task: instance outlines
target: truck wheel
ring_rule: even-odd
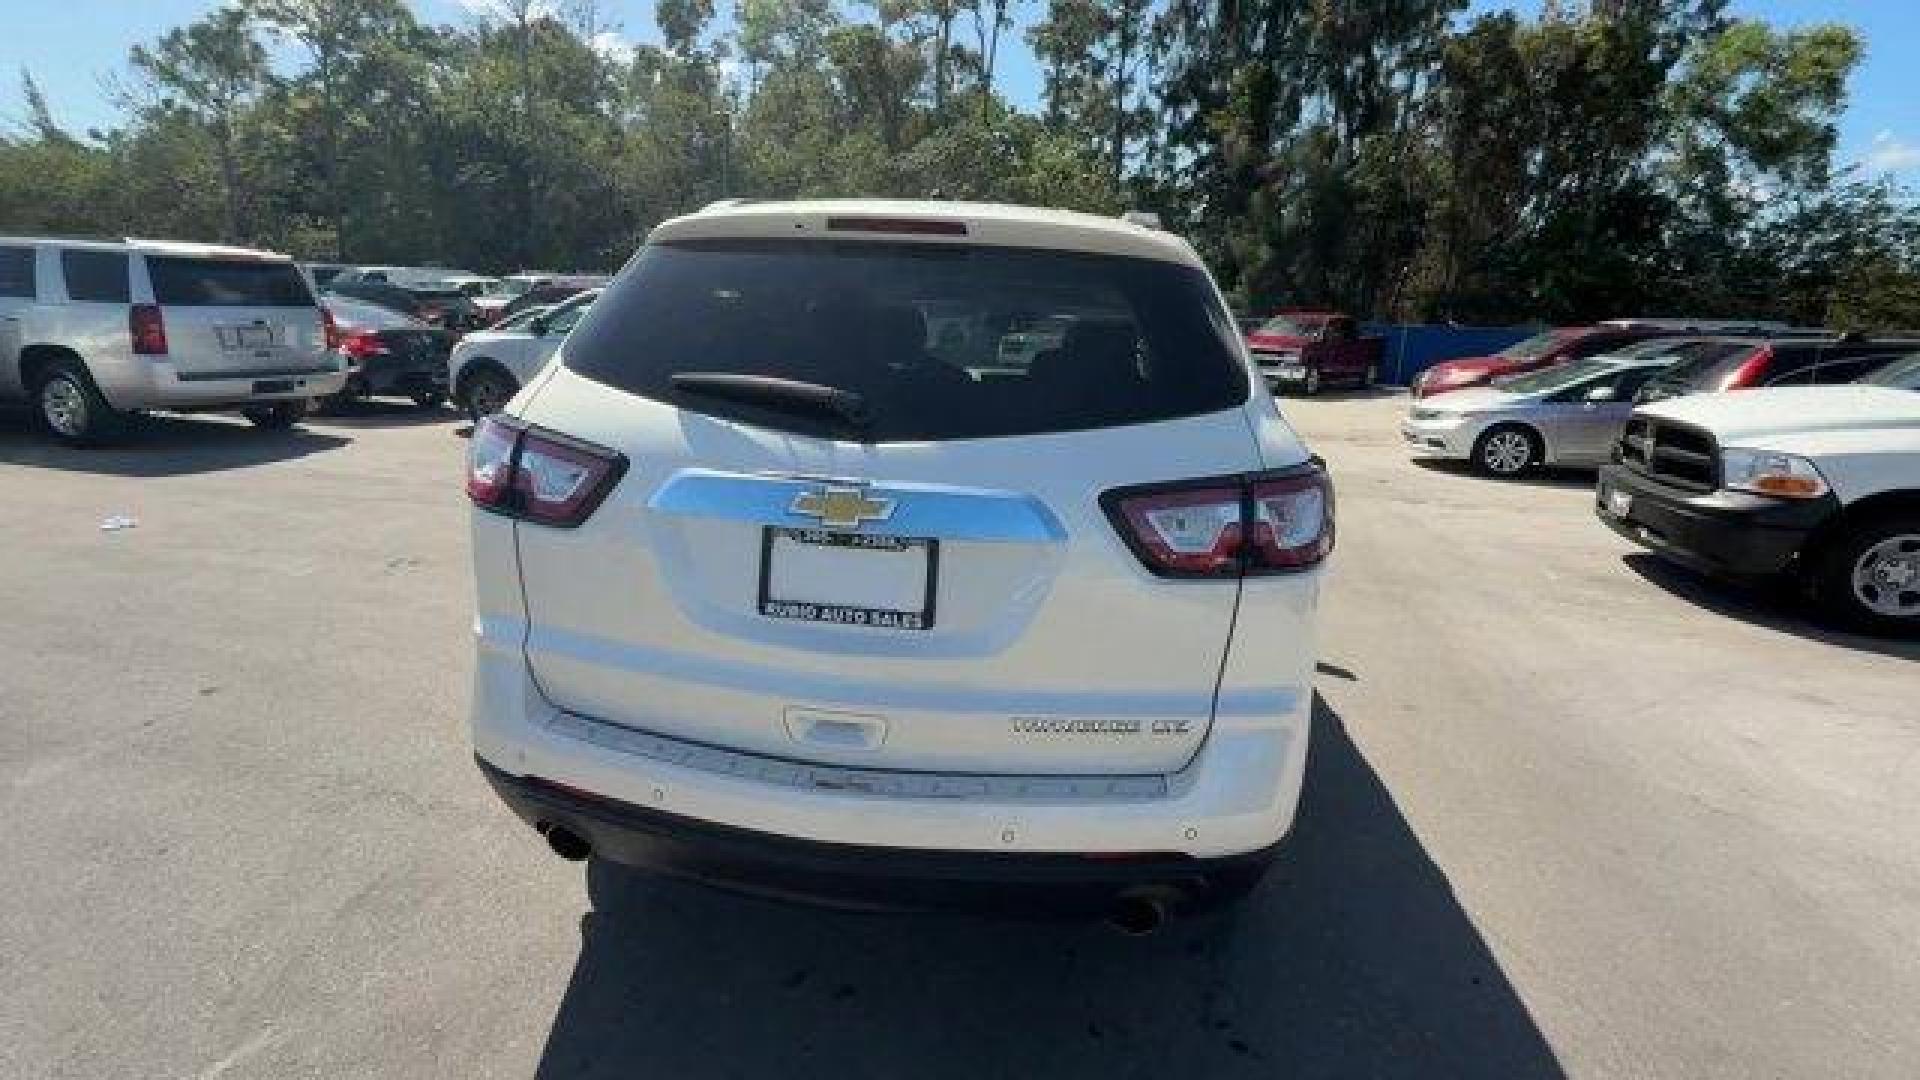
[[[1855,630],[1892,636],[1920,636],[1920,514],[1905,513],[1871,519],[1853,527],[1826,548],[1813,568],[1813,588],[1816,600],[1831,618]]]
[[[1491,428],[1480,437],[1473,450],[1474,464],[1487,474],[1503,478],[1516,477],[1524,473],[1540,459],[1540,446],[1538,436],[1528,428],[1512,423]]]
[[[83,364],[75,360],[57,360],[44,369],[34,388],[34,399],[40,420],[55,437],[71,445],[80,446],[96,445],[120,433],[123,428],[124,417],[112,408],[98,390]]]
[[[288,430],[305,417],[307,410],[307,401],[289,401],[245,408],[241,410],[243,416],[256,426],[264,430]]]

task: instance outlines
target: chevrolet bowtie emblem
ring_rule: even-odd
[[[818,518],[823,527],[835,529],[856,529],[864,522],[885,520],[892,514],[895,505],[894,500],[883,498],[870,498],[861,489],[831,487],[817,491],[806,491],[797,496],[790,507],[790,513]]]

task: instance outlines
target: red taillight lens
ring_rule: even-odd
[[[1316,462],[1279,473],[1204,480],[1109,492],[1101,498],[1109,516],[1134,553],[1152,573],[1165,577],[1225,578],[1295,572],[1319,563],[1331,551],[1334,539],[1332,486],[1323,466]]]
[[[158,305],[146,304],[136,304],[129,309],[129,327],[133,352],[137,355],[165,355],[169,351],[162,310]]]
[[[338,335],[338,351],[351,359],[363,359],[373,356],[389,354],[390,350],[374,333],[362,331],[352,331]]]
[[[1179,488],[1124,496],[1115,500],[1109,510],[1148,567],[1158,572],[1197,576],[1238,576],[1243,518],[1243,492],[1238,486]]]
[[[482,419],[476,426],[470,443],[466,487],[471,501],[487,510],[555,527],[574,527],[584,522],[626,470],[626,458],[616,452],[496,414]]]
[[[1772,346],[1762,346],[1723,379],[1717,389],[1721,392],[1747,388],[1756,385],[1765,374],[1774,356]]]
[[[326,351],[333,351],[339,348],[341,344],[341,334],[337,323],[330,310],[322,306],[323,336]]]
[[[1253,482],[1249,487],[1252,507],[1248,552],[1249,572],[1279,572],[1307,567],[1323,560],[1333,546],[1334,524],[1331,482],[1323,468],[1315,466],[1309,470]]]

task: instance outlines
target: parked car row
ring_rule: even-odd
[[[1789,581],[1805,590],[1835,620],[1868,632],[1920,634],[1920,340],[1822,336],[1753,340],[1721,337],[1651,338],[1620,350],[1419,397],[1402,423],[1403,437],[1414,454],[1469,460],[1489,475],[1511,477],[1541,466],[1601,466],[1595,510],[1603,522],[1630,540],[1685,565],[1725,576]]]

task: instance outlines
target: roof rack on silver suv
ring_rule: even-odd
[[[1154,212],[1133,210],[1135,211],[1127,211],[1120,215],[1120,219],[1126,223],[1145,228],[1160,230],[1164,229],[1160,216]]]

